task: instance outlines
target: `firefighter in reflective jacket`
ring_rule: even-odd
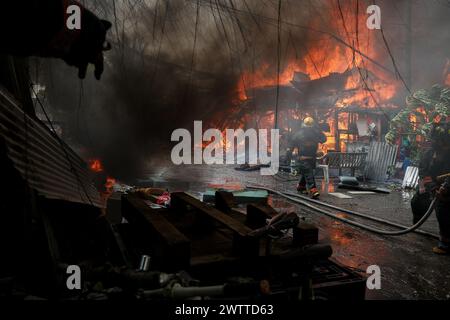
[[[450,171],[450,127],[448,122],[434,125],[431,137],[431,148],[425,152],[420,162],[419,169],[419,184],[416,193],[411,201],[411,205],[413,213],[413,222],[416,223],[426,212],[431,203],[433,196],[437,198],[435,206],[435,211],[439,226],[440,236],[440,240],[437,246],[433,248],[433,252],[437,254],[450,254],[450,248],[450,177],[446,176]]]
[[[323,143],[326,141],[326,137],[319,127],[316,124],[313,118],[307,116],[304,120],[300,129],[292,138],[291,145],[298,148],[298,168],[300,175],[300,179],[296,190],[303,193],[308,193],[313,198],[318,198],[320,194],[316,186],[314,175],[314,170],[316,166],[316,156],[319,143]]]

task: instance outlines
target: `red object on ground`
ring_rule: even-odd
[[[167,205],[169,204],[171,199],[170,194],[170,193],[166,191],[162,195],[157,197],[156,202],[159,205]]]

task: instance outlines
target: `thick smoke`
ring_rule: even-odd
[[[47,62],[39,70],[39,77],[46,86],[48,99],[55,118],[62,120],[66,139],[71,145],[76,146],[86,158],[100,158],[109,174],[120,179],[137,177],[160,161],[170,161],[170,136],[173,130],[181,127],[190,128],[194,120],[208,120],[219,110],[230,108],[236,101],[239,75],[262,64],[269,64],[268,73],[276,74],[279,56],[282,69],[290,59],[306,60],[308,46],[323,35],[304,27],[311,27],[336,34],[334,21],[338,18],[335,11],[337,1],[314,1],[308,0],[282,1],[281,14],[282,23],[278,25],[278,1],[242,0],[166,0],[142,1],[132,0],[122,1],[114,8],[111,1],[96,0],[89,7],[100,16],[114,23],[109,37],[114,49],[106,55],[104,78],[99,83],[93,79],[79,81],[74,70],[57,61]],[[413,13],[413,71],[414,87],[427,87],[442,80],[442,71],[449,54],[449,5],[445,2],[422,1],[414,1]],[[397,39],[406,39],[404,12],[408,1],[380,1],[384,30],[401,72],[405,72],[405,43]],[[386,55],[376,55],[377,61],[393,70],[390,58]],[[349,14],[356,1],[341,0],[345,13]],[[385,51],[378,35],[373,37],[381,51]],[[359,1],[361,10],[365,11],[369,2]],[[399,96],[400,102],[405,97],[402,92]],[[281,48],[277,45],[280,33]]]

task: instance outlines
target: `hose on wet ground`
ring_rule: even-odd
[[[349,224],[374,233],[382,235],[398,236],[413,232],[439,239],[439,236],[435,234],[421,230],[417,230],[429,217],[433,211],[436,202],[436,198],[433,199],[428,209],[421,219],[415,224],[409,227],[404,226],[384,219],[374,217],[364,214],[335,206],[321,201],[308,198],[297,194],[286,192],[282,192],[262,186],[256,185],[246,185],[249,188],[261,190],[265,190],[269,192],[280,196],[293,202],[307,207],[315,211],[347,224]],[[394,231],[384,230],[373,227],[351,220],[344,218],[315,206],[310,203],[318,204],[325,207],[359,217],[402,229],[403,230]]]
[[[377,222],[402,229],[407,229],[415,226],[409,227],[393,222],[380,218],[375,217],[365,214],[350,210],[332,205],[318,200],[312,199],[308,197],[293,193],[288,192],[284,192],[284,194],[291,196],[297,197],[301,199],[315,203],[331,209],[341,211],[341,212],[356,216]],[[439,236],[435,234],[425,231],[417,229],[420,225],[416,229],[412,230],[413,232],[424,235],[438,238]],[[431,214],[433,210],[434,206],[433,207],[429,214]]]

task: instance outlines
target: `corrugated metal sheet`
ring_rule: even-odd
[[[390,145],[386,143],[382,142],[372,142],[370,145],[368,155],[366,161],[365,176],[367,179],[382,182],[386,181],[389,167],[395,164],[397,153],[398,147],[394,145]]]
[[[63,142],[41,122],[30,117],[23,112],[16,101],[0,87],[0,135],[4,140],[6,144],[8,155],[15,167],[34,190],[44,197],[51,199],[57,199],[92,205],[98,207],[105,207],[99,193],[92,182],[92,175],[85,162],[68,146]]]
[[[402,185],[403,188],[413,188],[413,189],[417,187],[419,179],[419,168],[417,167],[412,166],[408,166],[406,170]]]

